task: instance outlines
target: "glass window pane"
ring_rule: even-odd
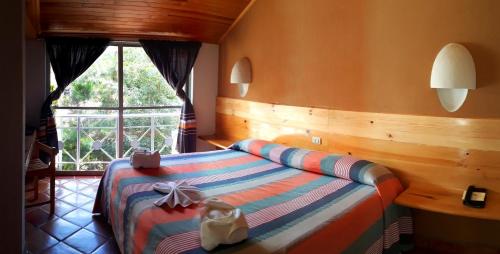
[[[57,123],[57,129],[59,141],[59,152],[57,159],[58,170],[104,170],[111,160],[115,159],[117,154],[117,126],[118,112],[115,110],[64,110],[60,109],[56,111],[55,116]]]
[[[67,87],[58,101],[57,101],[52,105],[63,106],[94,107],[118,107],[118,50],[116,46],[109,46],[99,58],[79,77]],[[51,91],[57,87],[55,77],[51,67]]]
[[[124,47],[123,51],[124,101],[124,106],[129,107],[152,106],[181,105],[181,101],[176,95],[174,90],[169,85],[141,47]]]
[[[57,161],[56,165],[58,170],[66,171],[71,170],[77,170],[77,117],[70,115],[61,115],[56,117],[57,130],[59,141],[59,152],[57,156]]]
[[[148,110],[144,109],[138,110],[124,110],[124,157],[130,156],[134,148],[146,148],[152,151],[158,151],[163,155],[172,153],[176,141],[180,114],[180,108],[175,108],[171,109],[162,109]]]
[[[57,124],[60,151],[57,157],[57,169],[69,171],[104,170],[110,161],[118,157],[118,137],[123,134],[123,157],[129,157],[134,147],[140,147],[159,151],[162,155],[171,154],[175,147],[179,122],[181,100],[178,99],[173,90],[167,83],[145,53],[141,47],[123,47],[124,66],[123,81],[124,106],[135,107],[176,106],[168,109],[145,109],[123,110],[124,122],[123,133],[119,133],[118,122],[120,110],[114,109],[58,109],[54,111]],[[118,74],[118,47],[111,45],[89,69],[66,89],[59,100],[53,104],[59,106],[84,107],[119,107]],[[56,89],[56,80],[51,72],[51,90]]]
[[[105,114],[100,113],[98,114],[88,114],[80,116],[80,170],[104,170],[107,164],[111,161],[116,158],[116,140],[117,120],[117,116],[116,112],[110,111]]]

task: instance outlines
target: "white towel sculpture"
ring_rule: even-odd
[[[201,213],[201,225],[200,229],[201,241],[201,245],[205,250],[209,251],[221,244],[232,244],[240,242],[248,237],[248,225],[244,216],[240,209],[232,206],[216,198],[205,200],[205,206]]]
[[[166,195],[158,200],[154,204],[157,206],[161,206],[165,204],[172,208],[180,204],[182,207],[186,207],[194,203],[199,203],[202,199],[203,196],[201,192],[197,187],[191,186],[184,182],[160,182],[153,185],[153,189]]]
[[[150,152],[146,150],[137,150],[131,155],[130,159],[130,163],[132,167],[137,169],[140,168],[158,168],[160,165],[160,155],[158,151],[152,152]]]

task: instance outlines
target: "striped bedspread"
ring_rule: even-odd
[[[101,181],[94,208],[94,213],[101,213],[112,226],[117,243],[122,253],[206,253],[200,246],[199,225],[199,207],[192,205],[186,208],[157,207],[152,203],[163,196],[151,188],[155,182],[184,180],[189,184],[199,187],[206,197],[217,197],[243,211],[249,225],[249,239],[237,244],[220,246],[211,252],[262,253],[286,252],[291,253],[398,253],[405,247],[404,242],[411,234],[411,218],[406,210],[393,204],[393,200],[402,189],[398,180],[386,169],[373,163],[348,156],[334,155],[278,145],[258,140],[247,140],[233,145],[229,150],[164,156],[161,160],[161,167],[157,169],[132,169],[128,159],[117,159],[110,164]]]

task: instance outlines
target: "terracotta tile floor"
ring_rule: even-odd
[[[40,206],[26,209],[26,244],[28,253],[102,253],[110,254],[119,253],[110,226],[99,216],[91,213],[100,177],[60,177],[56,179],[56,193],[55,210],[54,215],[49,215],[49,205]],[[48,178],[40,180],[39,189],[40,189],[39,200],[48,200],[49,187]],[[31,199],[32,192],[26,192],[27,202]]]

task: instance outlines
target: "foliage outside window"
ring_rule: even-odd
[[[154,65],[150,60],[141,47],[109,46],[106,50],[87,71],[68,86],[58,101],[54,102],[60,147],[58,158],[58,170],[104,170],[109,161],[120,156],[129,156],[134,147],[141,147],[158,150],[163,154],[172,154],[172,145],[179,119],[181,102]],[[123,99],[119,97],[120,83],[119,59],[120,50],[123,55]],[[51,89],[55,89],[57,83],[51,71]],[[123,118],[123,133],[119,133],[120,113]],[[120,134],[123,141],[122,145],[123,151],[118,151]],[[124,106],[120,107],[120,98]]]

